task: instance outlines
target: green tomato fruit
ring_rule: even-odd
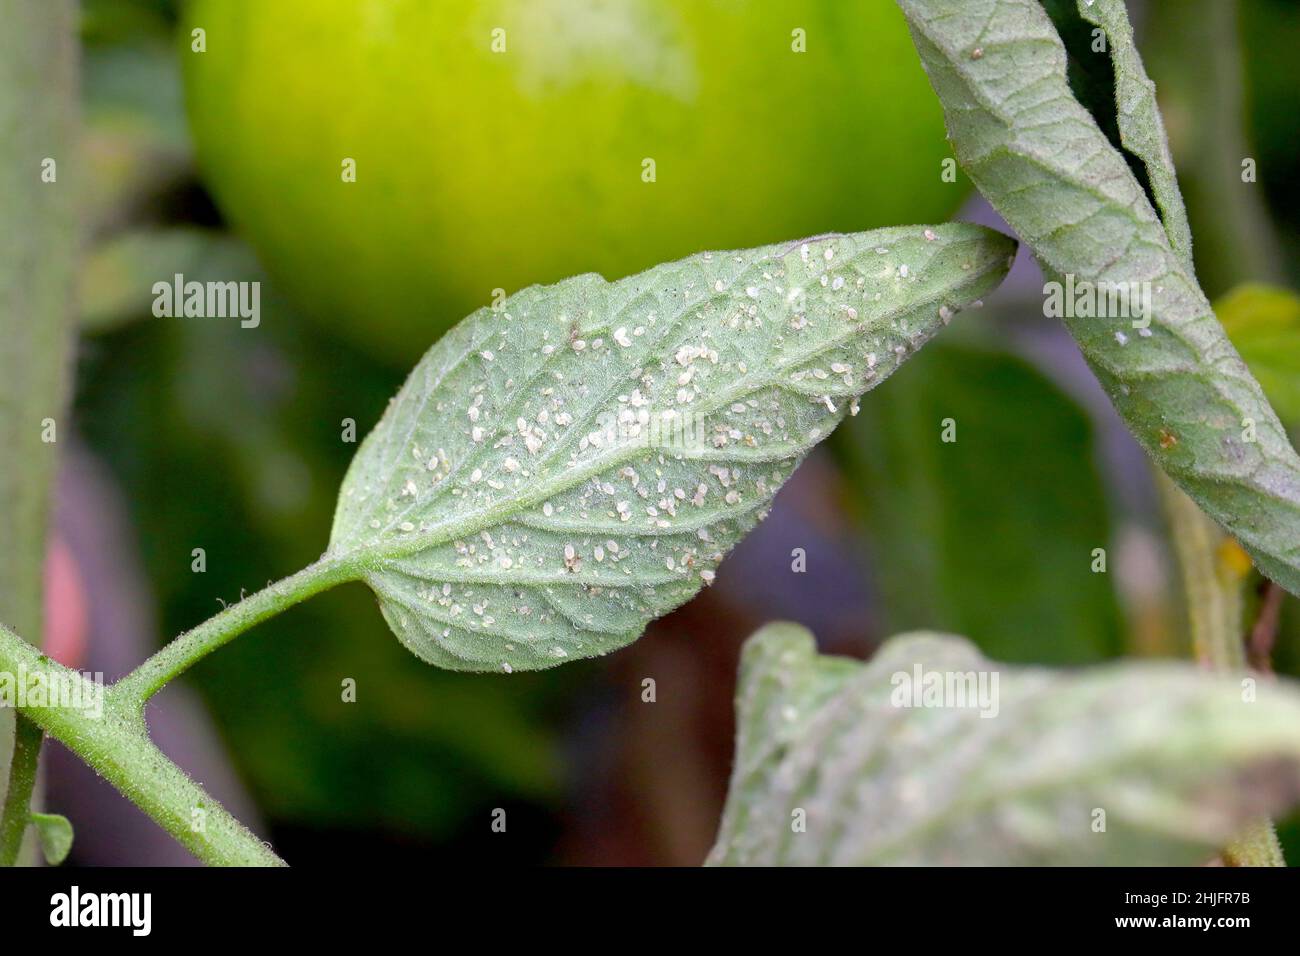
[[[197,0],[187,7],[182,33],[188,107],[202,172],[224,214],[253,244],[270,272],[302,310],[380,355],[409,363],[450,326],[503,291],[592,271],[614,278],[703,249],[741,248],[828,232],[946,218],[967,188],[941,176],[948,152],[942,118],[899,12],[891,0],[458,0]],[[195,52],[194,30],[202,28],[204,52]]]

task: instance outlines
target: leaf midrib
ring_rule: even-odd
[[[360,568],[406,557],[490,529],[506,522],[514,515],[523,512],[600,474],[641,457],[647,449],[642,445],[622,445],[609,455],[595,456],[582,467],[562,470],[552,479],[539,485],[532,491],[465,516],[449,520],[392,547],[381,549],[362,543],[337,555],[344,560],[351,555],[361,555],[355,564]],[[701,405],[703,416],[754,392],[777,385],[780,374],[836,348],[874,326],[886,326],[900,318],[933,306],[949,298],[955,289],[971,284],[999,267],[999,258],[991,256],[979,267],[963,273],[958,281],[947,283],[931,295],[858,323],[814,348],[776,365],[743,377]],[[978,240],[956,240],[948,248],[968,244],[979,245]],[[868,383],[867,390],[876,386],[886,376],[880,375]],[[673,457],[682,460],[692,457],[679,450]]]

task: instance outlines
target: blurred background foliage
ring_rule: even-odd
[[[618,656],[512,677],[442,673],[419,662],[391,638],[365,589],[346,586],[260,626],[192,672],[232,766],[281,851],[295,863],[327,862],[338,855],[384,862],[427,855],[526,862],[698,863],[714,832],[731,759],[731,700],[738,644],[763,619],[785,616],[814,626],[827,650],[864,656],[887,635],[922,626],[967,634],[993,658],[1074,666],[1127,654],[1186,655],[1176,586],[1146,465],[1057,324],[1042,317],[1040,275],[1025,256],[993,303],[965,316],[889,381],[783,491],[773,515],[725,565],[717,585]],[[321,278],[297,256],[271,256],[291,276],[275,275],[200,177],[186,114],[177,31],[184,12],[171,0],[84,0],[86,239],[75,404],[77,438],[105,468],[133,529],[115,540],[122,563],[139,562],[146,585],[130,596],[156,626],[138,653],[211,615],[220,605],[313,561],[326,543],[337,487],[355,447],[341,439],[345,419],[364,436],[431,337],[465,311],[459,292],[442,303],[424,287],[380,291],[386,338],[407,348],[359,349],[351,317],[321,314],[323,297],[289,295]],[[1130,2],[1161,98],[1187,195],[1208,293],[1225,297],[1221,316],[1291,427],[1300,424],[1300,309],[1287,291],[1297,261],[1300,89],[1292,63],[1300,36],[1300,10],[1285,0]],[[888,173],[821,230],[960,216],[995,222],[964,181],[942,183],[937,158],[947,154],[937,108],[925,84],[912,84],[896,114],[918,116],[924,188]],[[261,326],[247,331],[233,320],[152,318],[152,284],[178,272],[188,279],[261,280]],[[873,131],[825,173],[875,177],[873,157],[899,148],[885,128],[845,107],[837,122]],[[1300,675],[1300,605],[1287,597],[1274,658],[1278,672]],[[734,241],[746,245],[782,239],[790,216],[759,201]],[[752,4],[780,36],[825,11],[812,0],[795,8]],[[113,846],[110,860],[74,846],[73,862],[148,861],[148,845]],[[404,258],[447,259],[438,240],[415,248],[401,235]],[[494,807],[508,808],[509,840],[488,831]],[[886,38],[890,50],[905,41],[901,19],[885,15]],[[686,223],[671,239],[683,253],[702,245]],[[710,196],[695,194],[686,208],[707,226]],[[1259,184],[1240,183],[1241,157],[1256,158]],[[1291,862],[1300,861],[1300,829],[1283,827]],[[837,42],[832,31],[810,36],[808,57]],[[641,702],[643,677],[657,678],[658,702]],[[791,574],[792,549],[805,548],[808,572]],[[357,703],[340,702],[343,679],[357,681]],[[106,639],[92,620],[88,660]],[[940,442],[944,419],[954,419],[957,442]],[[521,225],[523,241],[547,227],[544,219]],[[206,572],[192,571],[193,548],[205,549]],[[627,190],[658,189],[630,175]]]

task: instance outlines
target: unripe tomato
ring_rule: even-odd
[[[220,207],[303,311],[389,358],[411,362],[443,331],[501,291],[593,270],[611,279],[700,250],[745,247],[832,231],[942,219],[954,210],[965,188],[940,178],[947,149],[940,112],[893,0],[309,0],[197,0],[187,7],[182,35],[188,106],[202,171]],[[193,30],[202,28],[204,52],[193,52]]]

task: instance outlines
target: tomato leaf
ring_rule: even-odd
[[[1003,235],[970,224],[895,228],[733,252],[701,254],[611,283],[594,274],[529,289],[470,316],[427,353],[355,457],[341,490],[330,546],[332,556],[353,563],[378,596],[386,620],[406,646],[428,662],[459,670],[535,669],[611,651],[634,641],[648,621],[685,602],[710,580],[723,556],[763,516],[777,490],[806,453],[847,415],[859,395],[882,380],[965,305],[997,286],[1016,246]]]
[[[811,633],[793,624],[777,623],[760,630],[744,648],[738,697],[738,750],[720,833],[709,863],[749,865],[1057,865],[1188,865],[1206,861],[1247,822],[1292,803],[1300,789],[1300,691],[1293,682],[1259,684],[1252,699],[1242,681],[1179,663],[1120,663],[1071,672],[989,662],[962,638],[920,632],[893,638],[867,664],[817,654]],[[926,689],[959,685],[972,691],[963,700]]]
[[[1114,106],[1118,131],[1123,148],[1140,160],[1171,246],[1191,273],[1193,269],[1191,231],[1156,97],[1155,85],[1146,72],[1135,42],[1124,0],[1078,0],[1077,9],[1080,17],[1104,32],[1113,61],[1114,79]]]
[[[1122,1],[1098,0],[1094,14],[1117,47],[1119,125],[1124,144],[1145,162],[1153,194],[1167,218],[1163,222],[1126,162],[1071,93],[1067,80],[1067,52],[1038,0],[899,0],[926,70],[943,104],[956,156],[983,194],[1033,249],[1047,277],[1065,286],[1079,281],[1148,293],[1146,316],[1095,317],[1091,310],[1067,311],[1064,321],[1122,418],[1153,459],[1210,515],[1241,541],[1263,573],[1300,595],[1300,459],[1259,385],[1233,347],[1196,280],[1184,245],[1182,209],[1145,75],[1131,49]]]

